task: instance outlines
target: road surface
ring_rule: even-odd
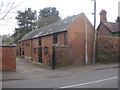
[[[118,69],[117,67],[115,68],[109,68],[105,69],[97,70],[86,72],[80,72],[68,74],[63,74],[63,75],[61,74],[56,76],[52,75],[54,76],[49,76],[45,78],[40,78],[28,80],[20,80],[8,81],[4,81],[2,84],[3,88],[54,88],[58,89],[67,88],[118,88]]]

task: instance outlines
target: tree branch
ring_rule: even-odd
[[[14,0],[13,2],[9,8],[9,10],[8,8],[8,7],[10,3],[8,3],[6,9],[3,13],[7,12],[5,13],[7,14],[5,14],[0,20],[3,20],[10,12],[11,11],[16,8],[21,4],[24,2],[22,2],[20,3],[15,6],[14,5]],[[7,8],[8,10],[9,11],[6,12]],[[0,6],[3,7],[3,6],[4,5]],[[2,9],[2,8],[1,7],[1,9]]]
[[[11,10],[12,6],[13,8],[14,3],[15,2],[13,2],[10,7],[8,11],[6,13],[2,18],[3,19],[6,17]]]
[[[0,13],[1,15],[1,11],[3,6],[3,0],[2,1],[0,9]]]

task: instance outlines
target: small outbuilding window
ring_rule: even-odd
[[[53,34],[53,43],[57,43],[58,39],[58,34],[56,33],[57,34]]]
[[[38,40],[39,47],[42,43],[41,40],[41,38],[38,39]]]
[[[36,48],[33,49],[34,54],[36,54]]]
[[[28,45],[29,47],[29,42]]]
[[[48,47],[44,47],[44,54],[48,54],[49,50],[49,48]]]

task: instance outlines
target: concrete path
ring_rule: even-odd
[[[92,71],[99,70],[103,69],[116,68],[118,67],[118,63],[104,64],[97,64],[99,63],[87,65],[77,66],[70,66],[63,68],[58,69],[56,70],[52,70],[49,66],[45,65],[29,60],[23,58],[17,57],[17,71],[15,72],[3,72],[2,75],[3,81],[14,80],[26,80],[39,78],[40,80],[40,78],[53,77],[58,77],[67,76],[75,73],[79,73]]]

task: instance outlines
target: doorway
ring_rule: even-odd
[[[42,63],[42,47],[39,47],[38,50],[38,62]]]

